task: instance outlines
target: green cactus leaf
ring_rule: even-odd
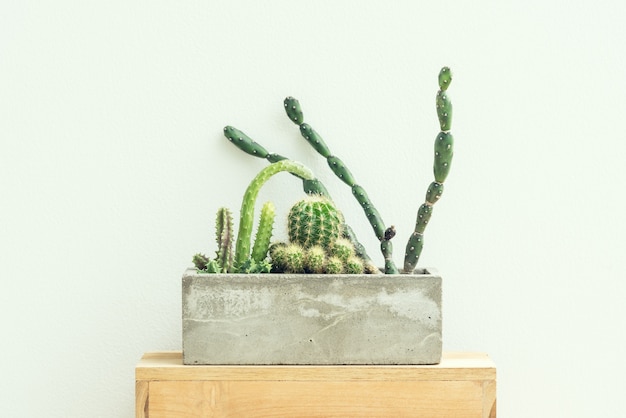
[[[321,155],[325,158],[328,158],[331,154],[326,144],[319,134],[309,125],[305,123],[300,125],[300,130],[301,134],[314,149]]]
[[[439,183],[444,183],[449,172],[453,156],[453,149],[454,139],[452,134],[448,132],[440,132],[435,141],[434,151],[435,149],[434,167],[433,165],[435,181]]]
[[[436,109],[440,124],[441,131],[448,131],[451,129],[453,109],[452,104],[446,91],[441,90],[437,93],[436,100]]]
[[[353,175],[345,165],[338,157],[334,156],[329,156],[327,159],[328,164],[331,169],[335,174],[338,177],[345,183],[352,188],[355,184],[355,181]]]
[[[423,234],[416,232],[414,232],[409,239],[407,243],[405,254],[404,265],[404,272],[408,274],[413,272],[417,264],[424,245]]]
[[[415,227],[415,232],[419,233],[423,233],[431,217],[432,213],[432,205],[425,203],[420,206],[418,212]]]
[[[439,183],[435,181],[428,186],[425,201],[431,204],[435,204],[441,197],[444,189],[443,183]]]
[[[449,67],[443,67],[440,71],[438,77],[438,81],[440,89],[443,91],[447,90],[452,80],[452,73]]]
[[[271,163],[273,163],[287,159],[287,157],[285,157],[279,154],[275,153],[270,153],[272,154],[268,154],[265,158]]]
[[[226,126],[224,129],[224,136],[232,143],[240,149],[250,155],[255,156],[261,158],[266,158],[269,154],[267,150],[259,144],[254,141],[243,132],[231,126]]]
[[[316,179],[308,180],[304,179],[303,182],[303,191],[310,195],[319,195],[330,199],[330,195],[328,191],[320,180]]]
[[[285,110],[289,119],[297,125],[301,125],[303,122],[303,113],[300,106],[299,102],[294,98],[290,96],[284,100],[284,104]]]

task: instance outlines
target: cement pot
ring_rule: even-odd
[[[441,304],[442,278],[431,269],[408,275],[350,275],[278,274],[247,275],[241,274],[200,274],[194,269],[187,269],[182,278],[183,364],[246,364],[250,365],[293,364],[325,365],[332,364],[436,364],[440,362],[442,349],[442,325]]]

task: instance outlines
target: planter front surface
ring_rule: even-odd
[[[232,274],[198,274],[195,269],[188,269],[182,277],[183,364],[316,364],[436,364],[440,362],[442,347],[441,291],[442,279],[436,274],[384,275],[314,275],[270,274],[254,275]]]

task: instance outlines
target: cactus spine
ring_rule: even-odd
[[[308,168],[301,164],[290,160],[285,159],[272,164],[261,170],[249,185],[244,194],[240,212],[240,219],[234,259],[235,268],[242,266],[250,256],[250,244],[254,212],[256,199],[261,188],[269,178],[282,171],[286,171],[305,179],[314,179],[313,173]]]
[[[302,110],[298,100],[290,96],[284,100],[284,105],[287,115],[292,122],[299,126],[301,135],[322,157],[326,158],[328,164],[334,174],[351,188],[353,194],[363,209],[366,216],[372,227],[377,238],[382,242],[388,240],[385,236],[385,225],[379,212],[374,206],[362,186],[357,184],[353,175],[342,160],[338,157],[333,155],[321,136],[309,125],[305,123]],[[390,256],[386,262],[385,273],[392,274],[398,273],[398,270]]]
[[[451,70],[447,67],[443,67],[440,72],[438,78],[439,90],[436,96],[436,109],[441,131],[435,139],[433,171],[435,179],[428,188],[425,199],[425,203],[421,205],[418,211],[414,231],[407,241],[404,263],[404,273],[410,273],[415,269],[422,251],[424,243],[424,231],[431,217],[433,206],[440,198],[443,192],[443,184],[448,175],[453,155],[453,137],[450,132],[452,120],[452,104],[448,95],[447,90],[452,80]]]

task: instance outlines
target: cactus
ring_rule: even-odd
[[[331,247],[330,252],[333,255],[339,257],[342,261],[347,262],[347,260],[355,256],[354,246],[352,244],[349,240],[342,238],[338,238],[335,242],[333,246]]]
[[[284,104],[287,115],[296,125],[299,125],[301,134],[306,141],[323,157],[326,158],[328,164],[334,174],[351,188],[353,194],[362,207],[370,224],[372,227],[376,236],[381,242],[386,240],[384,235],[385,225],[379,212],[374,206],[365,192],[362,186],[357,184],[353,175],[344,163],[339,157],[332,155],[330,150],[320,135],[309,125],[303,122],[304,119],[299,102],[294,98],[290,96],[284,100]],[[386,260],[386,273],[391,274],[399,273],[394,263],[390,255]]]
[[[246,190],[243,198],[240,213],[240,219],[234,259],[235,268],[242,265],[250,256],[250,243],[255,205],[258,194],[261,188],[266,181],[274,175],[280,172],[285,171],[295,174],[302,178],[309,179],[313,179],[313,174],[308,168],[301,164],[290,160],[285,159],[272,164],[262,169],[252,181]]]
[[[224,136],[239,149],[250,155],[268,160],[271,164],[288,158],[281,155],[269,152],[261,145],[239,130],[231,126],[224,127]],[[362,258],[366,266],[369,266],[370,270],[377,270],[375,265],[358,239],[349,225],[344,224],[343,227],[345,237],[351,240],[357,251],[358,256]],[[320,195],[332,200],[324,184],[319,180],[315,178],[313,179],[302,179],[304,192],[311,195],[313,194]],[[285,108],[289,118],[297,124],[302,124],[301,130],[311,128],[307,125],[302,123],[302,113],[299,103],[292,98],[288,98],[285,102]],[[313,132],[309,134],[313,139],[312,144],[320,143],[316,149],[324,155],[324,150],[325,145],[322,139]],[[377,212],[372,216],[379,216]],[[379,223],[383,229],[381,220]]]
[[[304,267],[307,272],[320,274],[325,272],[326,262],[326,253],[323,247],[319,245],[315,245],[308,248],[305,252]]]
[[[364,266],[363,261],[359,258],[355,256],[350,256],[345,262],[345,272],[348,274],[363,274],[364,272]]]
[[[340,274],[344,272],[344,265],[343,261],[339,258],[335,256],[332,256],[328,258],[326,269],[326,273],[329,274]]]
[[[193,259],[194,265],[200,270],[221,272],[234,271],[244,272],[281,271],[297,273],[304,272],[324,272],[332,274],[366,272],[373,273],[378,271],[332,201],[325,186],[304,166],[276,153],[271,153],[241,131],[231,126],[225,126],[224,135],[241,150],[250,155],[267,160],[270,164],[255,177],[246,190],[241,206],[240,221],[234,257],[232,253],[232,216],[221,208],[216,222],[218,247],[217,256],[213,261],[202,254],[196,254]],[[454,137],[450,134],[453,107],[447,91],[452,81],[452,73],[448,67],[443,67],[438,76],[439,89],[435,98],[436,111],[441,131],[435,139],[433,170],[434,180],[428,187],[424,203],[419,207],[414,231],[407,241],[404,264],[404,272],[409,273],[413,271],[419,259],[424,243],[423,235],[432,215],[433,205],[441,198],[452,161]],[[381,216],[362,186],[357,183],[355,178],[343,161],[333,154],[321,136],[306,122],[299,102],[291,96],[284,100],[285,112],[290,120],[297,125],[303,138],[324,158],[335,175],[350,187],[353,195],[362,208],[377,238],[385,261],[385,274],[399,273],[393,259],[392,239],[396,234],[394,226],[386,228]],[[261,187],[270,177],[281,171],[289,172],[302,180],[304,191],[312,197],[296,203],[291,209],[288,222],[289,244],[269,244],[271,236],[275,210],[270,201],[264,205],[254,246],[251,253],[250,241],[255,202]],[[269,252],[272,265],[265,260]]]
[[[292,273],[304,273],[304,248],[298,244],[293,243],[286,246],[284,250],[285,264],[285,272]]]
[[[289,240],[294,243],[297,243],[306,248],[316,245],[320,245],[325,248],[329,248],[342,234],[343,216],[331,201],[321,196],[310,196],[295,203],[290,210],[288,217],[288,230]]]
[[[428,187],[424,203],[419,208],[414,231],[409,238],[406,246],[404,264],[404,272],[409,273],[414,270],[419,260],[424,244],[424,231],[431,217],[433,206],[440,198],[443,192],[443,184],[448,175],[453,155],[453,144],[454,138],[450,132],[452,120],[452,104],[448,96],[447,90],[452,80],[452,71],[447,67],[443,67],[438,76],[439,90],[436,96],[436,109],[441,131],[437,136],[435,141],[433,171],[435,179]]]
[[[270,244],[275,216],[275,207],[273,203],[268,201],[262,206],[259,224],[252,251],[251,259],[260,264],[266,258]]]
[[[232,212],[227,208],[222,207],[218,209],[216,217],[216,240],[218,248],[216,260],[219,272],[224,273],[230,272],[233,267],[233,229]]]
[[[208,262],[209,262],[209,260],[207,256],[203,254],[198,253],[193,256],[192,261],[195,266],[198,270],[205,270]]]

